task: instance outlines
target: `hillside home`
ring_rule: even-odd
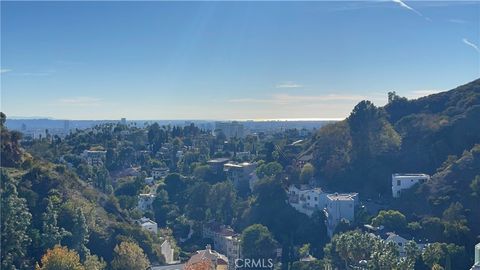
[[[152,205],[153,202],[156,196],[153,194],[139,194],[138,197],[138,204],[137,206],[139,210],[144,211],[151,209]]]
[[[158,227],[157,223],[148,218],[144,217],[143,217],[136,222],[141,226],[142,229],[151,232],[157,235]]]
[[[205,250],[200,250],[195,253],[187,262],[184,267],[184,270],[228,270],[228,258],[224,255],[213,250],[212,250],[210,245],[207,245]]]
[[[202,232],[204,237],[213,240],[214,248],[218,251],[226,255],[230,263],[230,267],[234,267],[233,262],[234,264],[235,260],[241,257],[240,235],[231,228],[227,226],[219,224],[215,222],[211,222],[204,225]]]
[[[430,176],[426,174],[410,174],[394,173],[396,174],[392,174],[392,196],[395,198],[399,198],[401,195],[402,190],[408,189],[418,183],[423,183],[429,180]]]

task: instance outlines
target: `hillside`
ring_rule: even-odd
[[[327,186],[339,186],[346,190],[362,190],[366,195],[376,197],[388,194],[390,187],[390,175],[394,172],[422,172],[433,174],[450,155],[461,155],[463,151],[471,149],[476,143],[480,143],[480,79],[448,91],[413,100],[409,100],[389,92],[389,103],[383,107],[377,107],[368,101],[364,101],[358,104],[346,120],[333,124],[321,129],[312,140],[309,149],[313,154],[318,176]]]

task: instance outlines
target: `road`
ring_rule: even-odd
[[[151,270],[183,270],[184,264],[176,264],[174,265],[155,266],[153,266],[152,265]]]

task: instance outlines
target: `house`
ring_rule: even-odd
[[[177,262],[177,261],[174,260],[174,249],[169,240],[165,240],[161,245],[161,254],[164,256],[166,265],[167,264],[173,264]]]
[[[142,229],[146,230],[155,234],[157,234],[158,228],[158,227],[157,223],[148,218],[144,217],[143,217],[136,222],[141,226]]]
[[[237,163],[229,162],[224,165],[224,170],[226,173],[228,179],[233,182],[234,186],[238,189],[242,189],[245,187],[250,188],[250,178],[253,177],[253,174],[256,168],[256,163],[242,162],[244,163]]]
[[[138,204],[137,206],[139,210],[145,211],[151,209],[153,202],[156,196],[153,194],[139,194],[138,197]]]
[[[388,232],[384,235],[383,240],[386,242],[392,242],[396,244],[398,249],[399,255],[401,257],[406,257],[407,255],[406,250],[406,246],[409,241],[413,241],[405,238],[393,232]],[[425,248],[425,244],[420,243],[416,243],[419,250],[423,250]]]
[[[288,200],[290,205],[298,211],[309,216],[311,216],[315,210],[323,210],[327,205],[327,194],[320,188],[310,188],[304,184],[299,188],[293,185],[288,188]]]
[[[144,179],[144,183],[148,185],[152,185],[154,182],[154,177],[147,177]]]
[[[153,168],[151,174],[151,175],[154,179],[158,179],[166,177],[169,173],[169,169],[167,168]]]
[[[310,163],[313,159],[313,154],[304,154],[297,158],[295,165],[298,167],[296,168],[302,168],[305,164]]]
[[[231,228],[227,226],[214,222],[211,222],[204,225],[202,232],[204,237],[213,240],[214,248],[218,251],[226,255],[230,263],[230,266],[233,270],[235,260],[241,257],[240,235]]]
[[[471,269],[469,270],[480,270],[480,243],[479,243],[475,246],[474,257],[474,263]]]
[[[228,163],[231,160],[228,158],[215,158],[217,159],[212,159],[208,161],[207,162],[208,165],[213,172],[218,174],[222,172],[224,168],[224,165]]]
[[[213,250],[212,250],[210,245],[207,245],[205,250],[200,250],[195,253],[187,262],[184,267],[184,270],[228,270],[228,258],[224,255]]]
[[[408,189],[418,183],[423,183],[429,180],[430,176],[426,174],[410,174],[394,173],[396,174],[392,174],[392,196],[395,198],[399,198],[402,190]]]
[[[337,225],[343,220],[350,222],[354,221],[355,206],[358,204],[358,193],[343,194],[336,193],[332,194],[327,194],[327,206],[324,211],[326,216],[327,222],[327,234],[331,237]]]
[[[108,151],[94,150],[84,150],[83,154],[82,152],[82,157],[86,160],[89,165],[94,166],[102,166],[104,161],[106,158],[106,152]]]

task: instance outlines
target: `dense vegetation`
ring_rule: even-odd
[[[227,139],[222,133],[214,135],[193,125],[183,127],[161,126],[155,123],[139,127],[134,125],[106,124],[89,129],[73,131],[64,138],[47,134],[45,138],[33,140],[22,139],[22,133],[6,129],[4,113],[1,120],[1,242],[2,269],[141,269],[151,264],[162,264],[164,259],[160,252],[160,244],[167,238],[176,246],[176,256],[183,261],[195,250],[204,248],[208,241],[202,238],[202,226],[212,220],[231,227],[241,234],[244,254],[274,256],[276,248],[282,248],[282,267],[302,270],[321,269],[327,266],[348,269],[367,257],[366,267],[370,269],[427,269],[453,266],[457,269],[466,269],[472,262],[472,248],[480,233],[480,87],[480,79],[453,90],[410,101],[389,92],[389,103],[384,107],[377,107],[369,101],[361,101],[346,120],[327,125],[311,136],[309,140],[293,143],[305,138],[296,130]],[[325,214],[318,210],[310,217],[298,212],[288,204],[286,190],[290,184],[318,184],[329,190],[359,192],[363,201],[373,200],[386,210],[373,213],[367,208],[358,209],[354,224],[340,224],[330,244],[326,234]],[[222,170],[217,171],[207,165],[208,159],[226,156],[235,161],[257,162],[256,174],[259,179],[252,191],[235,187]],[[365,223],[385,226],[390,230],[432,243],[423,253],[409,245],[406,259],[402,261],[393,246],[358,230]],[[431,181],[414,187],[394,201],[391,196],[391,174],[395,172],[423,172],[433,175]],[[105,158],[101,166],[90,165],[82,155],[85,150],[106,150]],[[157,222],[160,229],[157,236],[143,230],[134,222],[144,216]],[[150,186],[145,182],[145,177],[151,174],[153,168],[168,168],[169,174]],[[138,195],[142,193],[156,194],[152,206],[144,212],[138,209]],[[297,158],[308,154],[314,155],[312,161],[299,168],[296,164]],[[240,152],[251,154],[251,158],[237,157]],[[298,261],[311,255],[318,259]]]

